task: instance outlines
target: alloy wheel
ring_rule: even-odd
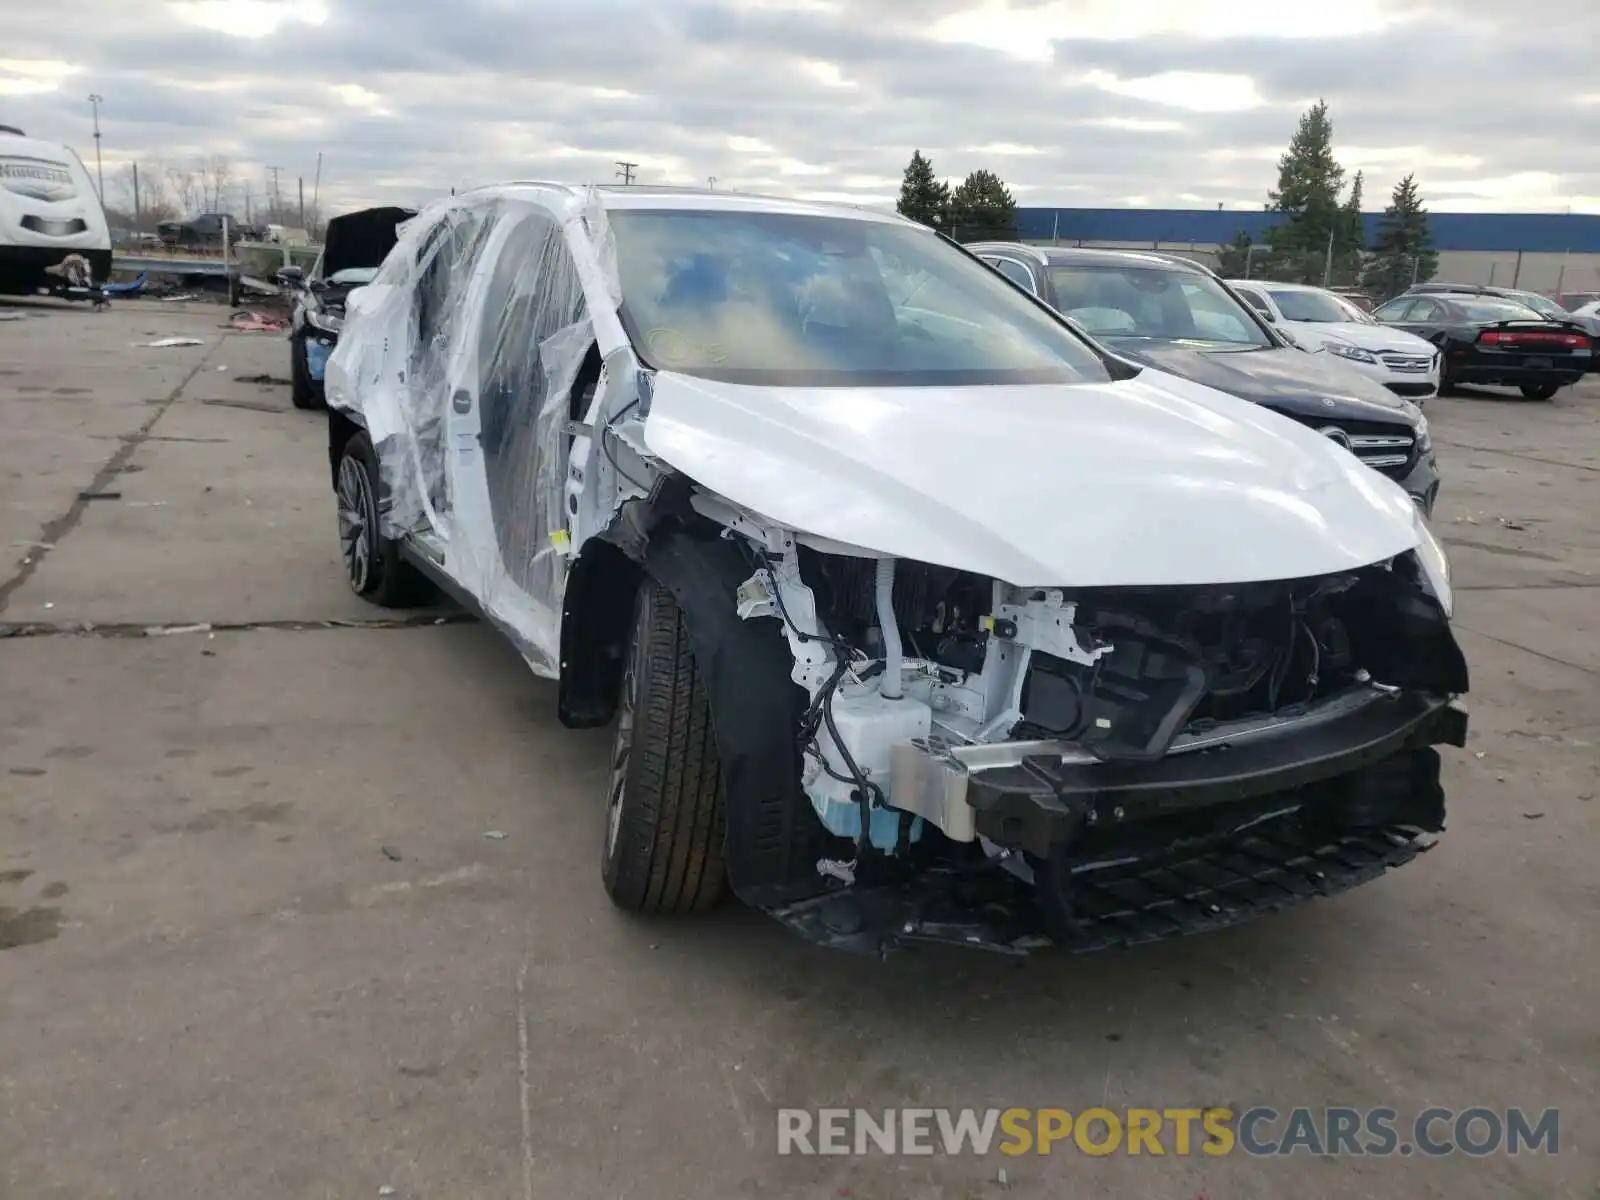
[[[365,467],[355,459],[347,456],[341,461],[338,480],[337,501],[341,547],[350,586],[360,595],[368,587],[375,547],[375,512],[370,485]]]

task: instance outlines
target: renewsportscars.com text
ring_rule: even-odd
[[[1406,1117],[1393,1108],[1299,1107],[1283,1110],[1259,1105],[1239,1112],[1221,1108],[1093,1108],[1077,1111],[1058,1108],[957,1109],[919,1108],[873,1110],[838,1108],[777,1110],[778,1152],[784,1155],[984,1155],[994,1151],[1011,1156],[1077,1153],[1094,1156],[1119,1154],[1159,1156],[1224,1155],[1408,1156],[1558,1154],[1560,1149],[1560,1110],[1474,1107],[1457,1110],[1435,1106]]]

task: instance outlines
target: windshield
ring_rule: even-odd
[[[337,271],[329,279],[329,283],[344,285],[364,285],[370,283],[376,277],[379,267],[352,267]]]
[[[1291,289],[1269,289],[1269,293],[1286,319],[1290,321],[1317,323],[1344,323],[1351,321],[1350,310],[1334,296],[1325,292]]]
[[[1543,315],[1561,318],[1567,316],[1567,310],[1553,300],[1537,294],[1518,295],[1515,299],[1519,302]]]
[[[1109,338],[1138,338],[1168,341],[1193,341],[1240,347],[1265,348],[1275,345],[1239,303],[1210,277],[1197,272],[1136,264],[1109,263],[1089,265],[1054,265],[1048,270],[1060,311],[1092,333]]]
[[[1348,298],[1334,294],[1334,298],[1347,315],[1346,319],[1352,322],[1371,325],[1375,323],[1370,312]]]
[[[1107,381],[1111,373],[1090,345],[986,266],[943,241],[930,230],[878,220],[736,211],[652,211],[623,209],[608,214],[617,249],[624,325],[644,361],[658,368],[731,382],[785,386],[906,386]]]

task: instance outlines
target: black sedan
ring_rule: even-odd
[[[1550,400],[1561,387],[1577,383],[1592,364],[1594,343],[1588,331],[1574,321],[1546,317],[1520,301],[1505,297],[1462,293],[1407,293],[1383,305],[1372,313],[1374,320],[1407,330],[1439,346],[1442,353],[1440,395],[1445,395],[1464,383],[1517,387],[1527,399]]]
[[[1325,352],[1309,352],[1289,343],[1211,271],[1188,260],[1151,253],[1031,246],[1013,243],[975,243],[965,248],[1063,315],[1123,358],[1238,396],[1317,429],[1405,488],[1424,513],[1431,514],[1440,482],[1426,419],[1416,404],[1392,394],[1383,384]]]
[[[382,207],[345,214],[330,221],[325,232],[323,250],[308,276],[293,266],[278,272],[278,283],[297,292],[289,336],[291,355],[292,402],[300,409],[323,408],[323,375],[343,324],[345,302],[350,292],[371,282],[389,251],[396,244],[398,226],[416,215],[415,209]]]

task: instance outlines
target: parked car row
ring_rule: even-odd
[[[1383,376],[1386,384],[1400,395],[1448,394],[1461,384],[1512,386],[1531,399],[1548,400],[1562,387],[1577,382],[1586,371],[1600,369],[1592,344],[1600,331],[1600,318],[1566,309],[1538,293],[1488,286],[1432,282],[1419,284],[1367,315],[1346,304],[1343,298],[1319,288],[1255,280],[1235,280],[1232,286],[1253,305],[1306,349],[1324,349]]]
[[[1265,406],[1312,428],[1353,452],[1361,461],[1402,484],[1425,513],[1431,513],[1440,486],[1427,420],[1416,403],[1436,391],[1439,365],[1435,348],[1406,333],[1379,328],[1330,293],[1301,289],[1270,293],[1232,288],[1207,269],[1183,258],[1154,253],[1029,246],[1015,243],[973,243],[969,251],[1122,356]],[[1332,323],[1304,326],[1309,332],[1290,335],[1288,322],[1316,316]],[[1275,304],[1286,304],[1296,317],[1287,317]]]
[[[1439,384],[1441,393],[1448,394],[1461,384],[1516,386],[1528,399],[1549,400],[1563,387],[1578,383],[1585,373],[1595,368],[1595,336],[1579,317],[1545,300],[1557,312],[1541,311],[1522,299],[1479,290],[1448,290],[1426,284],[1379,307],[1372,315],[1376,320],[1419,336],[1438,348],[1442,359]]]
[[[1022,952],[1049,942],[1082,950],[1216,928],[1359,884],[1413,858],[1445,823],[1438,746],[1465,743],[1467,666],[1452,635],[1449,566],[1424,516],[1438,482],[1418,407],[1337,353],[1305,353],[1212,272],[1168,258],[982,246],[977,255],[894,213],[712,191],[517,183],[452,195],[406,222],[370,284],[351,288],[325,377],[330,475],[348,584],[375,603],[403,606],[442,588],[507,636],[535,673],[556,681],[556,713],[567,726],[612,728],[612,767],[602,790],[601,883],[626,911],[698,912],[729,891],[820,943],[872,951],[928,940]]]

